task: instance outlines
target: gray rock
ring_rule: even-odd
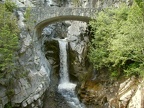
[[[25,27],[24,21],[25,19],[22,11],[17,11],[18,17],[18,24],[20,29],[24,29]]]
[[[0,104],[0,108],[3,108],[3,106],[4,105]]]
[[[46,59],[44,50],[42,49],[44,42],[48,39],[47,36],[42,37],[38,36],[37,36],[29,31],[28,30],[27,26],[24,21],[25,21],[24,15],[25,13],[25,9],[21,9],[17,11],[18,21],[18,25],[21,30],[20,36],[21,48],[19,55],[19,63],[22,68],[20,69],[23,73],[26,71],[28,72],[26,77],[19,78],[18,80],[18,84],[16,84],[14,89],[15,93],[14,97],[11,100],[13,105],[17,104],[21,104],[22,107],[26,107],[31,104],[32,108],[38,108],[42,106],[42,96],[49,87],[50,79],[51,66],[48,60]],[[83,60],[83,55],[86,44],[89,40],[87,37],[80,37],[81,33],[85,31],[87,26],[85,23],[81,22],[74,22],[68,21],[66,25],[64,23],[60,24],[53,25],[49,28],[46,28],[43,33],[43,35],[47,35],[49,36],[63,38],[67,37],[67,38],[70,43],[71,49],[75,52],[77,53],[77,58],[79,58],[79,62]],[[11,1],[15,2],[18,7],[32,7],[36,6],[38,7],[47,6],[64,6],[75,7],[75,4],[70,0],[63,0],[60,4],[60,0],[13,0]],[[78,5],[78,7],[96,7],[94,6],[101,7],[105,7],[110,6],[113,0],[108,0],[108,2],[106,3],[100,2],[96,2],[96,0],[81,0],[81,1]],[[0,87],[0,98],[2,103],[0,103],[0,108],[4,108],[4,105],[9,101],[5,94],[6,92],[6,88],[2,87]],[[82,64],[77,65],[78,61],[76,62],[74,61],[76,64],[79,71],[78,73],[80,77],[85,70],[84,70],[78,67]],[[136,99],[136,98],[140,96],[140,92],[138,91],[134,98],[131,102],[133,104]],[[119,4],[114,0],[114,4],[117,8]],[[57,29],[55,28],[61,29],[61,31],[53,32]],[[53,64],[54,59],[52,59],[51,63]],[[68,31],[65,31],[67,27],[68,27]],[[36,101],[37,104],[33,103]],[[136,102],[139,103],[139,101]],[[36,13],[39,14],[41,13]]]

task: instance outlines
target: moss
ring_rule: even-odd
[[[28,9],[27,7],[24,15],[25,19],[26,22],[30,20],[31,13],[29,12],[31,12],[31,8],[29,6]]]
[[[11,89],[7,90],[6,94],[9,99],[11,99],[15,94],[15,93],[14,89]],[[6,106],[6,108],[7,108],[7,107]],[[9,107],[8,106],[8,108],[9,108]]]
[[[80,4],[80,0],[73,0],[72,3],[73,1],[74,5],[78,7]]]
[[[12,106],[10,102],[8,103],[3,107],[6,108],[12,108]]]

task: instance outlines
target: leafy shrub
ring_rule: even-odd
[[[24,16],[27,22],[30,18],[31,12],[30,14],[31,8],[29,6],[27,9],[26,7],[26,11],[24,15]]]
[[[130,7],[123,5],[122,4],[120,8],[112,8],[106,9],[97,15],[97,19],[93,20],[90,23],[90,27],[91,25],[94,34],[94,38],[91,40],[90,47],[90,51],[88,56],[90,60],[94,65],[97,70],[104,68],[102,67],[106,67],[110,70],[117,71],[119,74],[119,72],[123,72],[126,76],[136,75],[143,76],[143,72],[144,52],[144,15],[141,6],[139,6],[134,1],[134,4]],[[112,72],[114,77],[118,75],[116,74]]]
[[[5,5],[5,6],[7,10],[7,11],[12,12],[13,12],[13,10],[17,7],[15,3],[10,0],[6,0]]]

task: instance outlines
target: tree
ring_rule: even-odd
[[[90,60],[94,65],[97,70],[101,69],[104,67],[108,68],[112,73],[114,72],[121,73],[119,72],[124,72],[126,76],[135,75],[143,75],[144,63],[144,26],[143,11],[142,9],[143,5],[142,6],[135,2],[134,3],[131,7],[125,6],[127,5],[122,5],[118,8],[112,8],[106,9],[98,14],[96,19],[91,21],[90,25],[92,28],[94,34],[94,38],[91,40],[90,47],[90,51],[88,56]],[[140,4],[143,4],[142,1]]]
[[[16,18],[13,14],[12,11],[15,7],[13,3],[9,1],[5,1],[7,2],[4,4],[0,4],[0,77],[4,77],[4,75],[6,75],[14,71],[16,67],[14,64],[16,59],[16,52],[18,49],[18,38],[19,30],[17,25]]]

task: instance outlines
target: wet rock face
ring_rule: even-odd
[[[44,107],[42,108],[71,108],[68,104],[64,98],[64,97],[61,96],[58,92],[51,89],[47,91],[45,95],[45,97],[48,97],[44,99],[44,106],[43,104]]]
[[[90,78],[91,77],[92,69],[93,69],[92,66],[87,57],[87,52],[85,52],[87,49],[87,45],[86,47],[85,45],[84,50],[82,54],[82,56],[83,54],[82,59],[80,58],[80,54],[79,56],[78,53],[70,47],[69,50],[69,57],[70,55],[69,60],[69,73],[71,78],[74,78],[80,82],[84,81],[85,80]],[[80,62],[79,59],[81,59],[81,60]]]
[[[43,33],[42,31],[42,36],[46,38],[47,41],[44,43],[45,55],[48,60],[53,67],[54,70],[58,72],[55,73],[58,73],[59,71],[59,46],[57,40],[57,38],[63,39],[66,38],[68,42],[68,60],[70,79],[74,81],[76,80],[79,81],[85,80],[89,75],[87,74],[91,73],[91,69],[92,69],[91,65],[87,57],[87,51],[88,47],[87,45],[89,41],[89,36],[86,23],[77,21],[66,21],[64,22],[57,23],[47,26],[49,27],[44,28]]]
[[[45,55],[48,60],[53,67],[57,67],[57,65],[58,65],[60,60],[59,59],[59,48],[58,41],[54,40],[49,40],[51,41],[47,41],[44,43],[45,49]]]
[[[87,106],[89,108],[89,107],[92,108],[112,108],[142,108],[143,106],[143,102],[144,96],[143,98],[142,93],[144,89],[140,83],[141,82],[136,79],[138,78],[133,77],[132,78],[120,80],[116,80],[114,81],[99,79],[95,80],[91,80],[87,81],[81,85],[80,90],[79,88],[78,94],[82,102],[84,102]]]
[[[79,89],[78,94],[82,102],[83,102],[88,106],[94,105],[96,107],[101,107],[103,108],[105,106],[106,108],[108,107],[107,104],[108,106],[108,101],[111,96],[115,96],[115,94],[118,89],[118,85],[114,84],[113,85],[109,82],[108,81],[96,80],[91,81],[93,80],[89,81],[88,81],[82,84],[80,90]]]
[[[88,78],[88,74],[90,74],[91,70],[89,70],[90,65],[87,58],[87,45],[89,41],[88,35],[86,31],[86,27],[87,27],[83,22],[73,21],[65,21],[67,22],[63,22],[50,25],[43,30],[42,35],[45,39],[44,46],[43,44],[44,50],[44,52],[45,56],[50,63],[52,67],[51,77],[51,81],[50,86],[47,93],[47,97],[45,94],[45,99],[43,99],[47,102],[44,102],[44,108],[48,108],[48,106],[52,108],[55,108],[55,106],[59,105],[59,107],[64,107],[69,108],[69,106],[65,105],[65,101],[61,102],[60,99],[62,98],[60,94],[58,92],[57,94],[58,89],[57,87],[59,83],[59,78],[60,60],[59,56],[60,52],[59,45],[57,40],[58,38],[61,39],[66,38],[68,42],[68,60],[70,80],[73,82],[79,83],[78,82],[78,81],[81,82],[87,78]],[[84,25],[85,25],[85,27],[81,27]],[[65,34],[66,35],[61,35],[61,34]]]
[[[66,22],[71,24],[68,28],[68,32],[67,36],[69,43],[69,52],[68,50],[69,54],[69,73],[71,77],[71,78],[75,78],[79,81],[81,82],[83,80],[87,79],[89,75],[87,75],[91,73],[91,65],[87,57],[88,49],[89,36],[87,28],[87,24],[84,22],[79,22],[75,21],[73,22]]]
[[[67,29],[69,25],[70,24],[68,24],[64,22],[59,22],[49,25],[43,29],[42,34],[42,36],[47,38],[47,40],[50,40],[54,38],[58,38],[62,39],[67,37]]]

